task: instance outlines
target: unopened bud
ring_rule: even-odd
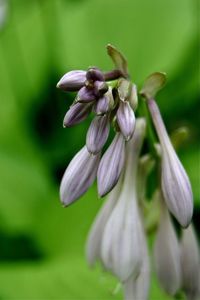
[[[95,96],[92,89],[90,89],[84,86],[85,87],[82,87],[79,91],[77,95],[77,99],[76,100],[77,102],[86,103],[94,101],[96,97]]]
[[[69,110],[67,112],[64,118],[63,125],[65,127],[70,127],[74,125],[78,124],[87,118],[87,117],[91,111],[92,107],[93,106],[89,103],[75,103],[75,104],[71,106]]]
[[[126,140],[127,141],[132,137],[135,127],[135,117],[134,113],[132,109],[127,101],[120,101],[120,103],[119,107],[117,111],[117,121],[121,132]]]
[[[104,81],[95,81],[94,86],[94,93],[96,96],[100,96],[104,94],[108,91],[108,86],[106,82]]]
[[[79,70],[75,70],[67,73],[61,78],[57,85],[57,88],[59,88],[65,91],[77,91],[84,86],[84,85],[86,78],[86,71]]]
[[[92,67],[90,68],[89,68],[86,74],[86,76],[87,80],[92,81],[104,81],[104,76],[102,72],[97,68],[96,67]]]

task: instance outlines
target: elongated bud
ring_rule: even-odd
[[[119,107],[117,111],[117,121],[121,132],[127,141],[132,137],[135,127],[135,117],[134,113],[132,109],[127,101],[120,101],[120,103]]]
[[[154,256],[156,272],[160,283],[162,287],[167,293],[171,295],[175,295],[178,290],[179,290],[181,282],[180,258],[179,243],[173,226],[168,212],[166,208],[163,204],[159,227],[155,242],[154,249]]]
[[[104,94],[108,91],[108,86],[106,82],[102,81],[95,81],[94,86],[94,94],[97,96],[102,96]]]
[[[62,179],[60,189],[60,193],[61,201],[65,207],[78,199],[79,197],[83,195],[92,184],[95,180],[99,163],[100,158],[100,154],[95,156],[89,153],[85,145],[75,156],[70,163],[67,168]]]
[[[105,115],[106,116],[96,116],[93,120],[91,124],[87,133],[86,141],[86,145],[89,152],[95,154],[96,154],[101,151],[107,140],[109,134],[110,126],[109,120],[109,116]]]
[[[87,87],[82,87],[79,91],[77,95],[77,100],[76,100],[77,102],[86,103],[94,101],[96,97],[95,96],[92,89],[88,89]]]
[[[110,216],[104,230],[101,251],[101,255],[104,266],[119,278],[124,283],[131,275],[135,280],[140,271],[143,257],[141,256],[143,245],[141,237],[142,231],[140,216],[137,204],[136,185],[136,175],[138,163],[138,158],[143,140],[144,134],[145,124],[143,120],[139,120],[136,133],[130,142],[127,144],[125,173],[123,179],[123,183],[119,199]]]
[[[107,150],[104,154],[100,162],[97,175],[98,187],[98,192],[101,197],[105,196],[106,194],[112,190],[112,189],[117,183],[121,173],[124,165],[125,155],[125,141],[121,133],[117,133],[113,141]]]
[[[181,257],[182,279],[182,287],[187,295],[187,299],[194,300],[198,300],[200,297],[200,252],[197,238],[193,228],[192,223],[188,228],[182,231],[181,250]]]
[[[161,162],[162,164],[162,170],[161,179],[163,195],[167,205],[169,209],[181,225],[183,227],[187,227],[190,223],[192,218],[193,212],[193,198],[192,191],[189,179],[179,159],[178,158],[169,138],[158,107],[155,101],[152,99],[147,101],[148,107],[151,114],[154,125],[160,141],[162,154]]]
[[[102,238],[105,226],[118,200],[121,188],[121,186],[122,180],[119,180],[117,184],[109,194],[109,195],[100,211],[97,216],[92,226],[87,240],[86,249],[87,260],[88,260],[90,266],[93,266],[97,260],[101,260],[101,256],[100,254]]]
[[[63,125],[65,127],[70,127],[81,122],[86,119],[90,112],[91,112],[92,106],[90,103],[84,103],[86,104],[80,103],[75,103],[75,104],[71,106],[69,110],[67,112],[64,118]]]
[[[57,88],[59,88],[65,91],[77,91],[84,86],[84,85],[86,78],[86,71],[79,70],[75,70],[67,73],[61,78],[57,85]]]
[[[104,94],[105,95],[99,98],[94,106],[94,110],[97,115],[105,114],[106,113],[112,109],[114,105],[114,101],[112,93],[112,89],[110,86],[108,92]]]
[[[100,71],[101,70],[95,67],[90,67],[92,68],[89,68],[86,74],[86,76],[87,80],[92,81],[104,81],[104,76],[102,72]]]

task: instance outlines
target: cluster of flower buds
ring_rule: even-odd
[[[57,86],[65,91],[78,91],[74,102],[66,114],[64,120],[64,127],[69,127],[84,121],[91,112],[95,115],[89,127],[86,137],[86,144],[74,157],[65,171],[60,188],[60,197],[64,206],[71,204],[84,194],[93,183],[97,177],[98,193],[101,197],[109,193],[108,198],[98,215],[89,234],[87,245],[87,257],[90,265],[94,265],[95,261],[100,261],[104,269],[108,270],[121,281],[126,299],[135,299],[146,300],[148,296],[150,277],[149,259],[145,231],[146,227],[151,227],[152,219],[147,217],[144,213],[159,212],[153,216],[155,228],[157,226],[161,202],[161,219],[154,248],[156,271],[162,287],[170,294],[174,295],[182,288],[189,298],[196,300],[199,293],[199,279],[194,279],[193,272],[197,272],[199,257],[198,247],[191,226],[183,232],[181,247],[170,219],[169,211],[183,228],[187,228],[191,223],[193,211],[193,200],[192,191],[189,179],[175,151],[167,132],[155,99],[157,92],[164,86],[166,79],[165,73],[155,72],[147,78],[140,93],[145,101],[138,104],[141,105],[145,102],[153,123],[139,114],[142,110],[137,111],[138,99],[136,85],[131,82],[128,72],[126,59],[115,47],[108,45],[107,50],[115,65],[115,69],[104,73],[94,66],[86,71],[70,71],[62,77]],[[151,201],[148,205],[145,199],[147,178],[153,167],[157,167],[161,178],[157,184],[156,201]],[[152,146],[150,152],[141,157],[141,148],[146,137]],[[115,133],[113,140],[102,156],[102,150],[106,143],[112,127]],[[146,127],[153,125],[157,135],[157,141],[147,134]],[[172,143],[177,145],[180,139],[177,134]],[[183,259],[187,261],[187,266],[180,263]],[[190,252],[194,254],[191,258]],[[137,119],[134,114],[138,114]]]

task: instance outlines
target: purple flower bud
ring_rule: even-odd
[[[132,137],[135,127],[135,117],[134,113],[129,104],[127,101],[120,101],[120,103],[119,107],[117,111],[117,121],[120,129],[123,135],[127,141]]]
[[[75,70],[67,73],[61,78],[57,85],[57,88],[59,88],[65,91],[77,91],[84,86],[84,85],[86,78],[86,71],[79,70]]]
[[[109,133],[110,127],[109,120],[109,116],[105,115],[106,116],[96,116],[92,122],[87,133],[86,141],[86,145],[89,152],[95,154],[97,154],[103,147],[107,140]]]
[[[65,127],[70,127],[81,122],[86,119],[89,114],[91,111],[92,107],[91,103],[75,103],[75,104],[71,106],[69,110],[67,112],[64,118],[63,125]]]
[[[95,81],[94,84],[94,93],[96,96],[100,96],[104,94],[108,91],[108,86],[106,82],[104,81]]]
[[[162,213],[161,215],[159,228],[156,239],[154,249],[154,255],[156,272],[161,285],[166,292],[171,295],[175,295],[178,290],[179,290],[180,286],[181,275],[180,264],[180,256],[179,245],[175,230],[171,221],[170,216],[163,202]]]
[[[194,229],[192,225],[190,225],[187,229],[183,230],[182,234],[181,247],[181,256],[182,278],[182,287],[185,292],[187,296],[187,299],[191,299],[198,300],[200,296],[200,252],[197,238]]]
[[[100,154],[96,155],[95,156],[89,153],[85,145],[75,156],[70,163],[67,168],[62,179],[60,189],[60,195],[61,201],[65,207],[67,206],[76,200],[85,193],[95,180],[100,159]]]
[[[125,141],[122,134],[121,133],[117,133],[114,138],[113,141],[107,150],[104,154],[100,162],[97,175],[98,185],[98,192],[101,197],[105,196],[107,193],[111,191],[118,181],[118,180],[123,169],[125,158]]]
[[[104,81],[104,76],[102,72],[97,68],[96,67],[92,67],[91,69],[90,67],[86,74],[86,76],[87,80],[92,81],[96,81],[96,80],[100,81]]]
[[[176,218],[182,227],[187,227],[190,223],[192,218],[193,212],[193,198],[192,191],[189,179],[179,159],[178,158],[169,138],[158,107],[156,103],[153,99],[147,100],[147,102],[150,113],[160,141],[161,146],[162,158],[161,164],[162,172],[161,176],[162,176],[161,180],[163,195],[169,210]]]
[[[110,86],[109,89],[107,93],[103,96],[98,99],[94,106],[94,110],[97,115],[105,114],[106,113],[113,108],[114,104],[114,101],[112,93],[112,89]]]
[[[95,96],[93,92],[93,89],[90,89],[86,87],[82,87],[79,91],[77,95],[77,100],[75,101],[85,103],[91,102],[95,100]]]

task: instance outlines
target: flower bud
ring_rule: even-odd
[[[154,253],[155,267],[158,278],[161,285],[164,290],[169,294],[173,296],[179,290],[181,281],[180,258],[179,243],[173,226],[168,212],[166,208],[162,202],[163,208],[162,206],[162,211],[159,228],[157,234],[154,247]]]
[[[77,95],[77,97],[76,101],[79,102],[86,103],[94,101],[96,98],[93,92],[93,89],[90,89],[84,86],[85,87],[82,87],[79,91]]]
[[[138,101],[137,88],[135,84],[132,84],[131,86],[131,90],[130,95],[128,100],[132,109],[135,111],[136,110],[138,105]]]
[[[84,85],[86,78],[86,72],[81,70],[75,70],[67,73],[61,78],[57,85],[57,88],[59,88],[65,91],[77,91],[84,86]]]
[[[161,147],[161,166],[162,170],[161,179],[163,195],[169,210],[175,217],[181,225],[183,227],[187,227],[190,223],[192,218],[193,212],[193,198],[192,191],[189,179],[179,159],[178,158],[169,138],[158,107],[155,101],[152,99],[147,101],[148,107],[152,117],[153,122],[159,138]]]
[[[60,191],[61,202],[62,202],[64,206],[67,206],[76,200],[85,193],[95,180],[99,163],[100,158],[100,154],[95,156],[89,153],[85,145],[75,156],[70,163],[67,168],[64,174],[61,182]]]
[[[94,84],[94,93],[97,97],[101,96],[107,92],[108,90],[108,86],[106,82],[104,81],[95,81]]]
[[[122,180],[119,180],[117,184],[109,194],[109,195],[100,211],[95,219],[95,220],[92,226],[87,240],[86,249],[87,260],[88,260],[90,266],[93,266],[97,260],[101,260],[101,256],[100,254],[102,238],[105,227],[106,224],[118,200],[121,187]]]
[[[70,127],[81,122],[86,119],[90,112],[91,112],[92,106],[90,103],[84,103],[86,104],[80,103],[75,103],[75,104],[71,106],[69,110],[67,112],[64,118],[63,125],[65,127]]]
[[[188,228],[182,231],[181,248],[180,246],[181,252],[181,257],[182,279],[182,287],[185,292],[187,296],[187,299],[198,300],[200,297],[200,254],[198,242],[194,229],[192,225],[191,224]]]
[[[127,101],[120,101],[120,103],[119,107],[117,111],[117,121],[122,134],[126,140],[127,141],[132,137],[135,127],[135,117],[134,113],[129,104]]]
[[[97,174],[98,190],[98,192],[101,197],[105,196],[108,192],[110,192],[117,183],[123,169],[125,158],[125,142],[123,136],[119,133],[117,133],[111,144],[104,154],[100,162]]]
[[[106,113],[112,109],[114,105],[114,101],[112,93],[112,89],[110,86],[108,92],[103,95],[105,96],[100,97],[97,101],[94,106],[94,110],[97,115],[105,114]]]
[[[109,120],[109,116],[105,115],[103,116],[96,116],[93,120],[88,130],[86,140],[86,144],[87,148],[90,153],[96,154],[101,151],[101,150],[106,142],[109,134],[110,126]]]
[[[102,72],[97,68],[96,67],[92,67],[90,68],[89,68],[86,74],[86,76],[87,80],[92,81],[104,81],[104,76]]]
[[[136,279],[140,272],[142,263],[143,244],[141,236],[142,232],[141,228],[142,228],[137,202],[136,187],[136,178],[138,162],[138,158],[143,141],[145,128],[143,120],[139,120],[134,136],[131,141],[127,144],[126,159],[126,164],[122,187],[119,199],[112,212],[108,220],[103,234],[101,251],[101,255],[104,266],[119,278],[123,283],[131,277]]]

